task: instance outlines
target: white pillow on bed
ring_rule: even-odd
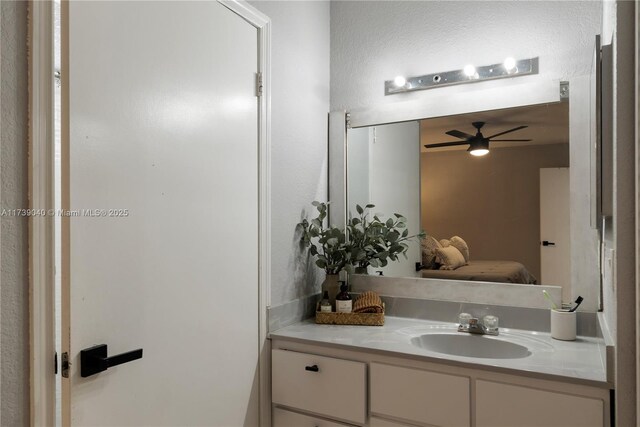
[[[464,257],[460,251],[456,247],[452,246],[441,248],[436,249],[436,259],[441,265],[440,270],[454,270],[466,264]]]
[[[459,250],[462,254],[464,256],[465,262],[466,263],[470,262],[469,261],[469,248],[467,244],[461,237],[457,236],[453,236],[449,241],[451,246],[453,246]]]

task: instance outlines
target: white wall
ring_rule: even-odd
[[[611,43],[613,38],[614,33],[616,29],[616,0],[603,0],[602,3],[602,43],[606,45]]]
[[[591,115],[590,98],[590,76],[576,76],[570,80],[571,89],[569,126],[570,130],[570,185],[571,189],[570,202],[571,216],[570,225],[571,247],[571,300],[574,301],[579,296],[585,298],[580,310],[595,312],[598,308],[599,290],[598,248],[599,242],[597,230],[591,228],[591,199],[590,176],[591,156],[590,152],[591,130],[590,121],[596,117]]]
[[[304,215],[317,213],[310,203],[314,200],[327,201],[327,140],[328,136],[330,35],[329,30],[329,1],[253,1],[249,2],[272,19],[272,119],[271,236],[271,305],[275,306],[319,291],[319,285],[323,279],[323,274],[299,247],[299,236],[294,235],[296,225]]]
[[[0,217],[0,257],[2,264],[0,279],[0,325],[1,332],[0,345],[1,353],[0,426],[25,426],[29,424],[29,369],[28,356],[29,352],[28,285],[27,220],[23,218]],[[27,2],[15,2],[1,1],[0,5],[1,21],[1,85],[1,123],[0,169],[1,195],[0,200],[2,209],[27,208],[27,16]]]
[[[615,378],[616,386],[615,417],[618,425],[637,425],[637,403],[638,386],[636,372],[638,366],[637,342],[638,336],[636,311],[638,295],[636,295],[637,230],[635,222],[638,192],[635,186],[637,181],[636,166],[638,144],[635,133],[637,124],[634,116],[637,103],[635,86],[637,77],[635,63],[638,52],[635,38],[638,24],[636,12],[637,2],[623,1],[606,1],[602,3],[603,13],[603,41],[613,43],[613,205],[612,232],[605,240],[607,247],[614,250],[612,280],[604,287],[605,319],[616,342],[615,356],[616,374]]]
[[[615,285],[613,275],[605,275],[603,282],[603,304],[605,320],[614,340],[616,336],[616,327],[617,317],[615,299]],[[604,1],[602,4],[603,11],[602,32],[602,44],[611,44],[616,30],[616,1]],[[613,228],[604,233],[605,252],[615,249],[615,242],[613,234]]]
[[[629,102],[629,99],[620,99],[622,94],[630,96],[631,92],[630,84],[624,80],[633,62],[633,58],[627,57],[622,49],[629,48],[629,34],[619,34],[618,29],[618,22],[625,19],[627,11],[619,11],[618,1],[604,1],[602,5],[603,9],[603,43],[608,44],[613,43],[614,47],[613,61],[614,65],[613,88],[613,132],[614,166],[614,209],[613,226],[609,233],[605,233],[605,245],[607,249],[616,250],[616,257],[613,270],[617,270],[616,265],[622,262],[632,262],[631,255],[624,252],[619,253],[618,246],[623,243],[626,232],[625,227],[634,226],[627,221],[633,220],[629,212],[625,213],[622,207],[631,208],[632,199],[628,199],[631,190],[630,183],[630,164],[623,164],[622,160],[628,160],[633,156],[632,152],[633,146],[631,140],[625,139],[631,136],[626,126],[633,121],[632,112],[624,107],[623,101]],[[610,331],[615,338],[617,334],[617,325],[621,323],[618,318],[618,308],[616,304],[618,283],[624,283],[616,271],[604,285],[604,306],[605,318]]]
[[[331,3],[331,110],[364,108],[408,100],[429,99],[430,90],[384,97],[384,81],[399,75],[412,76],[463,68],[468,62],[483,65],[501,62],[507,55],[519,58],[540,56],[540,76],[527,77],[438,89],[440,93],[475,90],[478,86],[487,87],[494,85],[508,86],[531,78],[566,79],[572,76],[588,74],[591,66],[591,52],[595,35],[601,32],[602,5],[598,2],[551,2],[509,1],[505,2],[475,1],[446,2],[424,1],[362,2],[339,1]]]

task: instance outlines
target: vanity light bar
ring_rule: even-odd
[[[538,57],[525,59],[515,61],[515,67],[507,69],[513,63],[502,63],[479,67],[475,67],[468,65],[463,69],[431,74],[403,79],[397,77],[393,80],[389,80],[385,81],[385,95],[390,95],[434,88],[439,87],[478,82],[497,79],[516,77],[525,75],[538,74]],[[402,85],[397,84],[404,82]]]

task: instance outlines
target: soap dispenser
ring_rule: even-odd
[[[336,296],[336,312],[341,313],[352,313],[352,298],[347,291],[347,286],[345,282],[340,282],[341,284],[340,288],[341,292]]]
[[[323,297],[320,303],[320,311],[324,313],[325,312],[332,312],[332,307],[331,303],[329,299],[328,291],[325,290],[324,293]]]

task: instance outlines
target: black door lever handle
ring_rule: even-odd
[[[81,377],[88,377],[104,371],[111,367],[142,358],[143,350],[139,349],[109,357],[107,357],[107,344],[96,345],[96,346],[81,350]]]
[[[548,241],[544,240],[543,242],[542,240],[542,246],[555,246],[555,243],[553,242]]]

